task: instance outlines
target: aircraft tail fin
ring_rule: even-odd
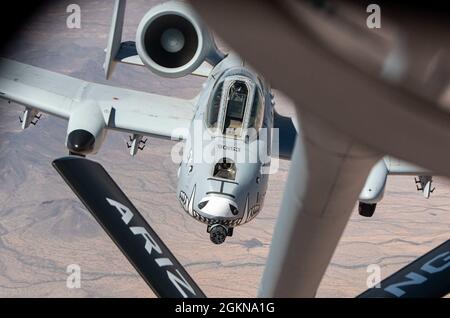
[[[105,50],[106,53],[104,65],[105,75],[107,79],[109,79],[114,70],[117,55],[121,47],[122,33],[124,21],[125,14],[126,0],[116,0],[115,2],[113,15],[110,32],[107,46]]]
[[[375,286],[360,294],[357,298],[436,298],[445,297],[450,291],[450,268],[448,265],[448,255],[450,252],[450,240],[448,240],[430,251],[393,274],[380,282]]]

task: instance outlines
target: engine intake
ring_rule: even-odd
[[[95,142],[95,136],[89,132],[85,130],[81,129],[77,129],[70,132],[67,137],[67,147],[70,152],[83,154],[92,152],[94,148]]]
[[[149,10],[140,23],[137,31],[136,40],[136,47],[139,55],[143,63],[155,73],[162,76],[171,77],[180,77],[191,73],[195,70],[206,60],[214,65],[223,58],[222,53],[219,52],[210,34],[191,7],[183,2],[171,1],[156,6]]]
[[[101,146],[106,136],[106,123],[100,108],[96,103],[90,102],[84,102],[77,105],[71,114],[68,123],[66,139],[66,146],[70,152],[70,153],[82,155],[95,154]]]

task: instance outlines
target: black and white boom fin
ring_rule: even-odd
[[[53,161],[53,165],[66,182],[131,263],[158,297],[181,298],[193,298],[206,297],[187,272],[119,187],[99,163],[84,158],[68,156]]]

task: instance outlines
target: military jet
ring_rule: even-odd
[[[152,7],[139,24],[135,41],[122,41],[122,29],[124,21],[125,1],[116,1],[104,66],[106,78],[111,76],[117,62],[146,67],[158,75],[173,78],[192,74],[207,78],[197,99],[187,100],[92,83],[2,58],[0,65],[0,93],[2,98],[23,105],[25,109],[20,120],[23,129],[36,124],[43,112],[68,120],[66,145],[70,155],[83,156],[95,154],[100,148],[109,129],[130,133],[127,145],[132,156],[147,145],[144,136],[182,140],[184,144],[178,171],[177,197],[183,209],[195,219],[205,224],[212,243],[222,244],[227,236],[231,236],[235,227],[245,224],[257,216],[263,206],[273,158],[290,159],[299,130],[296,121],[277,113],[270,84],[233,52],[225,53],[218,49],[212,34],[189,5],[183,2],[171,1]],[[428,198],[431,191],[431,176],[423,169],[386,156],[374,166],[359,197],[360,215],[373,216],[376,204],[382,199],[388,174],[419,174],[419,188]]]
[[[125,1],[116,1],[104,67],[106,77],[110,78],[117,62],[147,67],[158,75],[174,78],[191,74],[206,77],[203,88],[195,99],[187,100],[87,82],[14,61],[2,59],[0,63],[0,93],[2,98],[26,106],[20,121],[23,129],[36,124],[42,113],[53,115],[67,120],[66,146],[71,156],[85,156],[97,153],[110,129],[130,133],[127,145],[132,156],[146,147],[146,136],[183,141],[181,155],[175,159],[179,163],[177,197],[183,209],[195,219],[205,224],[212,242],[216,244],[224,243],[226,237],[232,235],[234,228],[252,220],[262,209],[267,188],[272,156],[289,158],[297,134],[291,119],[278,115],[274,109],[274,98],[268,83],[235,54],[221,52],[217,47],[211,34],[187,3],[172,1],[152,7],[143,18],[138,27],[136,41],[121,42],[125,5]],[[273,147],[279,140],[271,131],[281,123],[286,134],[281,147]]]

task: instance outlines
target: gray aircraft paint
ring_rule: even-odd
[[[266,160],[258,156],[256,162],[242,162],[235,160],[236,152],[250,153],[248,152],[258,153],[258,145],[270,147],[271,132],[273,120],[273,107],[271,103],[270,90],[258,79],[257,75],[243,65],[242,61],[234,55],[229,55],[215,67],[207,81],[199,98],[188,138],[198,137],[198,133],[194,131],[195,122],[201,123],[202,132],[212,139],[205,142],[213,151],[214,161],[197,160],[196,155],[203,155],[191,149],[197,140],[188,140],[185,145],[191,145],[184,149],[185,158],[180,166],[177,193],[181,204],[185,211],[201,222],[208,224],[220,223],[229,227],[234,227],[246,223],[256,216],[262,208],[268,182],[268,175],[261,172]],[[253,142],[246,142],[244,131],[240,137],[227,136],[219,132],[215,134],[207,128],[205,119],[211,103],[211,95],[218,82],[236,79],[246,80],[251,84],[254,90],[260,90],[264,98],[264,117],[261,129],[268,129],[268,133],[253,137],[254,142],[258,138],[266,138],[259,143]],[[236,175],[234,180],[214,177],[213,172],[215,164],[223,158],[229,158],[236,162]],[[245,122],[253,105],[252,100],[248,99],[246,109]],[[237,208],[238,213],[234,215],[228,205],[232,204]],[[199,202],[209,201],[203,208],[199,208]],[[247,96],[252,96],[255,91],[251,90]],[[223,108],[218,116],[224,116]],[[266,150],[270,153],[270,148]],[[232,146],[228,146],[231,142]]]

